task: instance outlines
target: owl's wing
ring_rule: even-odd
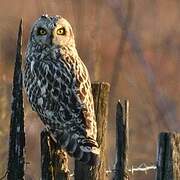
[[[96,133],[97,135],[96,129],[96,125],[94,107],[94,103],[93,99],[92,92],[91,84],[89,74],[86,67],[79,57],[78,58],[77,56],[74,70],[75,78],[76,96],[76,97],[79,103],[80,102],[82,105],[82,111],[84,123],[86,127],[86,129],[88,136],[93,138],[96,139]]]
[[[59,124],[56,121],[56,127],[53,133],[58,142],[65,148],[70,155],[72,155],[80,160],[90,164],[98,163],[97,162],[99,151],[98,145],[96,141],[96,124],[95,120],[93,99],[91,91],[91,86],[89,76],[87,70],[85,66],[80,59],[76,59],[72,64],[67,61],[67,60],[59,60],[58,62],[50,61],[38,61],[35,63],[33,65],[34,72],[38,79],[46,79],[47,89],[50,85],[49,92],[49,104],[55,103],[53,111],[56,116],[56,120],[60,123],[61,128],[64,127],[64,131],[59,133],[57,125]],[[53,121],[51,121],[50,127],[53,127]]]
[[[37,61],[33,64],[33,68],[31,64],[31,66],[36,76],[42,81],[41,85],[47,88],[45,91],[49,96],[48,102],[51,103],[55,102],[54,111],[57,116],[59,115],[59,119],[65,122],[67,122],[67,126],[72,126],[77,128],[81,128],[78,132],[83,132],[86,136],[91,138],[96,139],[96,125],[94,111],[94,105],[93,100],[90,80],[88,72],[85,66],[78,56],[76,59],[71,59],[74,57],[65,57],[68,59],[60,59],[57,61],[51,60],[53,61]],[[59,105],[59,108],[56,106]],[[62,109],[62,111],[58,110]]]

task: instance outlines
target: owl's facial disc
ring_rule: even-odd
[[[50,46],[48,47],[55,46],[75,46],[74,37],[71,25],[70,24],[67,20],[59,16],[42,16],[35,22],[31,35],[31,39],[32,37],[35,41],[37,43],[41,45]]]

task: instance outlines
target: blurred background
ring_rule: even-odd
[[[6,171],[8,155],[8,144],[10,112],[12,77],[15,58],[16,40],[19,21],[23,16],[24,24],[24,29],[23,52],[25,52],[26,47],[31,25],[40,15],[45,14],[54,15],[58,14],[64,17],[70,21],[73,27],[76,39],[77,48],[82,59],[88,68],[92,81],[105,81],[111,84],[109,115],[107,130],[107,168],[113,168],[115,156],[115,110],[118,99],[129,99],[130,103],[130,136],[129,159],[129,167],[133,166],[137,166],[143,163],[150,164],[155,164],[158,134],[162,131],[180,131],[180,27],[180,0],[174,0],[90,0],[54,0],[50,1],[46,0],[31,0],[27,1],[19,0],[15,0],[11,2],[1,0],[0,5],[0,160],[0,177]],[[33,180],[40,180],[40,132],[43,126],[37,116],[31,109],[26,100],[25,102],[26,153],[26,161],[29,163],[26,167],[26,179]],[[150,180],[154,179],[155,171],[150,171],[146,174],[139,172],[135,173],[129,177],[133,180]]]

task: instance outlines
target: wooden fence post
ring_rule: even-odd
[[[157,163],[157,169],[156,180],[179,180],[180,178],[180,133],[170,133],[162,132],[164,133],[160,133],[159,138],[158,148]]]
[[[10,128],[9,147],[9,153],[8,166],[7,179],[9,180],[16,179],[23,180],[24,178],[24,151],[25,143],[24,122],[24,115],[23,100],[22,87],[23,89],[22,80],[22,70],[21,72],[22,57],[22,18],[19,25],[19,30],[18,34],[17,45],[16,57],[14,73],[13,82],[12,98],[12,102],[11,111],[12,109],[11,116]]]
[[[68,161],[66,152],[65,152],[56,145],[56,144],[51,137],[48,131],[46,130],[45,130],[41,132],[41,159],[42,175],[42,179],[45,180],[68,180],[69,178]]]
[[[97,125],[98,132],[97,136],[97,140],[100,146],[100,164],[97,166],[92,167],[84,164],[77,160],[75,160],[75,180],[104,180],[105,178],[106,173],[105,161],[106,161],[105,156],[105,144],[106,128],[108,112],[108,101],[110,86],[108,83],[93,83],[92,85],[92,89],[94,100],[95,106],[95,110]]]
[[[128,161],[128,155],[127,155],[129,143],[129,122],[129,101],[127,100],[126,99],[124,105],[119,101],[117,105],[116,118],[116,148],[117,152],[116,157],[115,171],[113,179],[116,180],[124,180],[128,179],[127,169]]]

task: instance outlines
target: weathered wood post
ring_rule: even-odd
[[[120,101],[119,101],[117,105],[116,118],[116,151],[117,149],[115,169],[113,180],[124,180],[128,179],[127,169],[128,161],[128,156],[127,151],[128,153],[129,139],[129,117],[129,101],[127,100],[126,99],[123,105]]]
[[[22,87],[23,89],[22,80],[22,73],[21,69],[22,59],[22,20],[21,20],[19,25],[19,29],[17,43],[17,48],[15,65],[13,81],[12,98],[12,105],[11,110],[12,108],[11,117],[10,127],[9,148],[9,155],[8,166],[7,179],[10,180],[14,179],[23,180],[24,178],[24,151],[25,143],[24,122],[24,113],[23,102],[23,98]]]
[[[107,83],[93,83],[92,85],[92,89],[94,100],[95,106],[95,110],[97,125],[98,132],[97,137],[98,144],[100,145],[100,163],[98,166],[92,167],[84,164],[77,160],[75,162],[75,180],[104,180],[105,178],[106,172],[105,165],[106,161],[105,154],[105,144],[106,128],[108,112],[108,100],[110,88],[110,85]]]
[[[180,178],[180,133],[172,133],[162,132],[164,133],[160,133],[159,138],[157,160],[157,169],[156,180],[179,180]]]
[[[61,149],[60,149],[51,137],[48,131],[46,130],[45,130],[41,132],[41,160],[42,176],[42,180],[68,180],[69,178],[68,163],[67,154]]]

